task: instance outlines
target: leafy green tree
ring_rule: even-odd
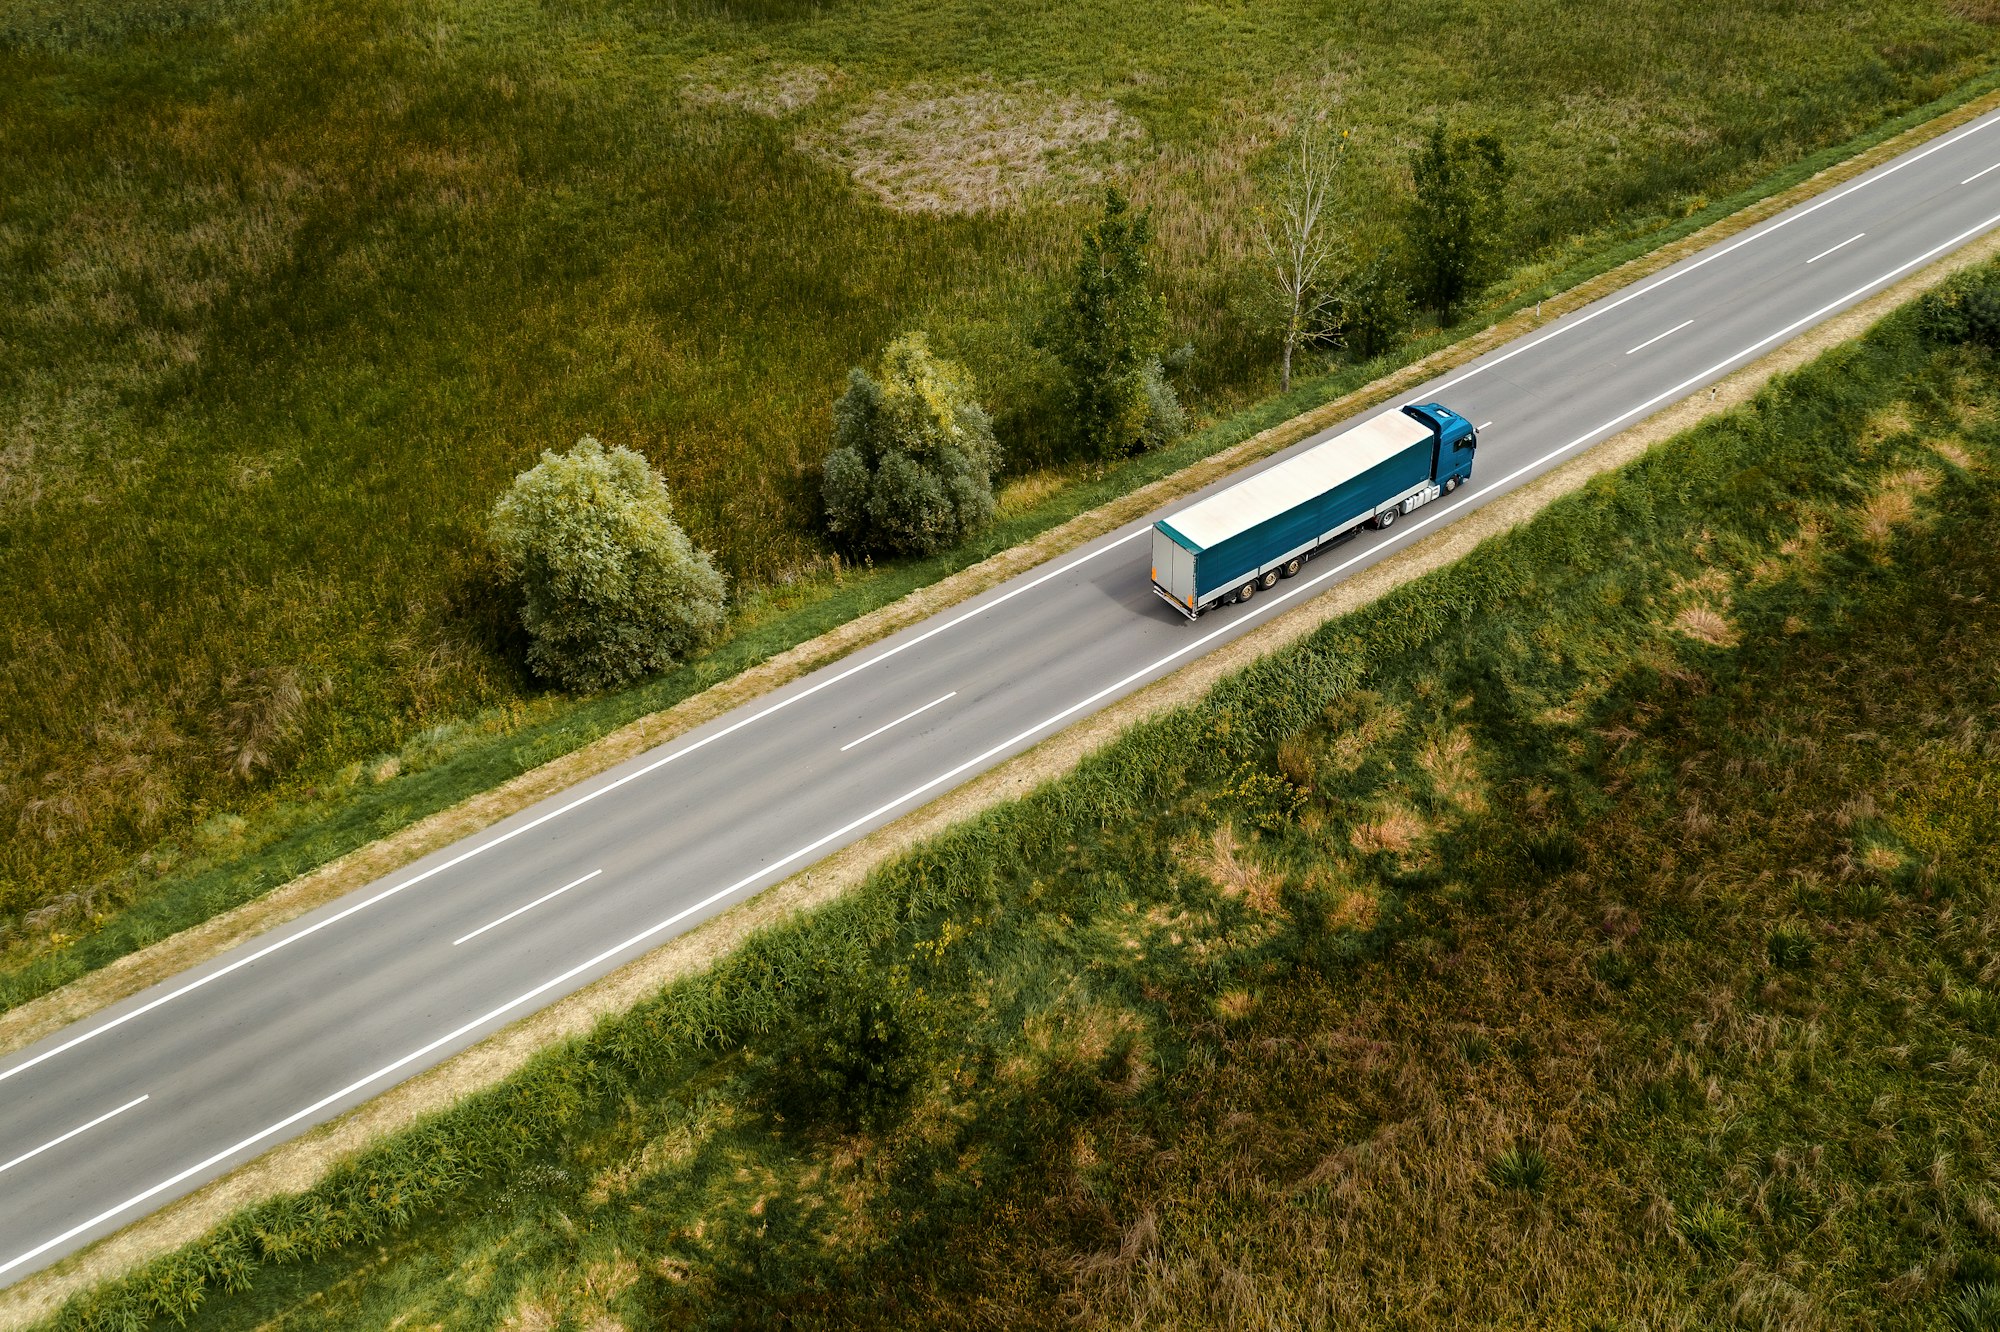
[[[1491,134],[1454,133],[1441,117],[1409,159],[1416,192],[1405,226],[1414,297],[1437,315],[1440,325],[1449,325],[1457,309],[1488,277],[1503,216],[1511,167],[1501,142]]]
[[[1152,289],[1148,249],[1152,234],[1149,215],[1132,213],[1128,201],[1116,189],[1107,189],[1103,214],[1085,234],[1068,296],[1053,320],[1048,341],[1066,379],[1065,406],[1071,455],[1106,461],[1129,453],[1170,432],[1180,406],[1158,365],[1165,329],[1164,302]],[[1173,407],[1168,417],[1161,414],[1169,400]]]
[[[893,341],[884,352],[879,380],[856,367],[834,409],[833,448],[825,460],[822,490],[830,532],[854,548],[889,554],[929,554],[961,541],[988,523],[996,510],[992,482],[999,458],[989,417],[976,400],[972,378],[957,364],[933,356],[923,335],[911,333]]]
[[[1355,264],[1343,281],[1333,312],[1333,334],[1355,360],[1366,361],[1389,350],[1410,325],[1409,301],[1404,278],[1392,256],[1379,252]]]
[[[522,618],[530,639],[527,661],[536,674],[572,689],[606,688],[670,666],[712,639],[725,622],[725,582],[708,553],[696,548],[674,519],[665,481],[638,452],[621,446],[607,449],[588,435],[566,454],[544,451],[538,464],[519,475],[489,513],[488,535],[508,575],[523,595]]]

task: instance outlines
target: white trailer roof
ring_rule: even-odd
[[[1176,532],[1204,550],[1289,510],[1306,498],[1326,492],[1432,436],[1431,428],[1396,409],[1370,419],[1317,446],[1193,504],[1165,520]]]

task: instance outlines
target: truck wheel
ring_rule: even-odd
[[[1302,557],[1295,557],[1282,566],[1281,573],[1283,577],[1288,578],[1295,576],[1299,573],[1303,566],[1304,561]]]
[[[1257,589],[1257,582],[1253,580],[1244,584],[1239,588],[1235,599],[1239,602],[1250,602]]]
[[[1279,579],[1279,571],[1274,569],[1266,572],[1257,580],[1260,588],[1267,590],[1274,588]]]
[[[1459,484],[1459,478],[1453,476],[1445,479],[1442,485],[1443,493],[1449,494],[1455,491]]]
[[[1399,511],[1393,507],[1378,514],[1374,524],[1378,530],[1386,530],[1393,526]]]

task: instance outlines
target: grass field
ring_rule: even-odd
[[[832,565],[812,526],[813,473],[840,376],[900,329],[921,325],[980,376],[1018,466],[1033,465],[1048,429],[1047,369],[1027,335],[1088,209],[1075,200],[1094,179],[1118,179],[1157,211],[1175,332],[1197,348],[1188,393],[1211,412],[1267,389],[1272,349],[1246,326],[1248,172],[1298,106],[1329,100],[1360,137],[1349,197],[1370,238],[1385,236],[1397,153],[1434,110],[1502,131],[1521,166],[1509,255],[1546,269],[1581,244],[1645,228],[1955,84],[1992,56],[1996,14],[1973,0],[1901,0],[1838,11],[1805,3],[1641,3],[1618,13],[1522,0],[1471,10],[1417,3],[1045,7],[964,3],[592,5],[471,0],[0,2],[0,568],[0,927],[14,941],[53,927],[37,916],[167,837],[212,848],[261,804],[352,784],[426,730],[530,700],[478,535],[481,514],[515,470],[585,432],[642,449],[667,471],[688,525],[745,587],[824,584]]]
[[[1995,1097],[2000,755],[2000,365],[1991,354],[1929,348],[1899,319],[1553,507],[1538,519],[1227,683],[1202,707],[1142,726],[1070,777],[937,840],[810,921],[757,940],[736,955],[299,1200],[259,1208],[208,1251],[251,1286],[203,1307],[206,1327],[1135,1326],[1989,1329],[2000,1325],[2000,1113]],[[506,1172],[474,1167],[509,1141],[542,1143]]]

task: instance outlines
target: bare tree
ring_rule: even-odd
[[[1292,137],[1284,164],[1271,183],[1269,197],[1258,211],[1258,237],[1267,257],[1274,321],[1282,340],[1281,392],[1289,390],[1294,353],[1299,343],[1321,324],[1338,298],[1335,274],[1340,249],[1333,195],[1336,179],[1349,142],[1346,130],[1335,136],[1322,118],[1305,119]]]

